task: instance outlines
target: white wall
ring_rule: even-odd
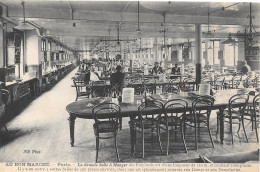
[[[27,65],[36,65],[40,64],[40,60],[41,46],[41,40],[37,35],[36,30],[29,30],[31,31],[26,31],[25,35],[26,39],[25,52],[25,56],[27,60]]]

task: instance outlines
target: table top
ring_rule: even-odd
[[[92,107],[96,104],[104,102],[111,102],[111,97],[106,97],[108,98],[100,98],[84,99],[74,102],[73,102],[68,105],[67,105],[66,109],[70,114],[72,116],[80,118],[93,119],[92,112]],[[224,107],[228,106],[229,99],[233,96],[233,95],[238,94],[239,89],[235,89],[231,90],[218,90],[214,95],[215,101],[213,107],[213,109],[219,109],[219,108],[224,106]],[[138,112],[138,109],[137,100],[142,100],[142,95],[135,95],[135,98],[134,103],[121,103],[119,104],[121,108],[121,116],[123,117],[136,116]],[[168,99],[164,99],[159,95],[155,94],[151,95],[153,99],[155,99],[163,102],[164,103],[171,99],[182,99],[187,101],[188,105],[188,109],[189,111],[192,107],[192,101],[196,98],[191,96],[186,93],[183,93],[179,94],[169,94],[169,95]],[[250,98],[249,102],[252,102],[254,96],[250,96]],[[176,112],[178,111],[178,108],[174,108],[173,111]],[[255,91],[254,89],[250,89],[251,91]],[[200,107],[203,108],[203,106]]]

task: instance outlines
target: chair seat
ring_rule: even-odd
[[[233,111],[231,115],[232,120],[233,119],[236,119],[241,120],[241,116],[239,112]],[[224,112],[223,113],[225,118],[230,118],[230,115],[228,110],[224,110]],[[216,113],[219,115],[219,112]]]
[[[203,114],[197,114],[197,122],[203,122],[207,121],[207,117]],[[187,115],[186,114],[185,118],[187,121],[194,122],[194,118],[193,115],[189,115],[191,114]]]
[[[93,124],[93,127],[96,132],[98,130],[99,133],[103,133],[114,132],[118,129],[119,124],[115,121],[100,121],[98,122]]]
[[[150,118],[148,119],[143,119],[142,122],[144,129],[154,128],[158,125],[158,121],[154,119]],[[140,119],[135,119],[134,122],[134,126],[137,128],[142,128],[141,121]]]
[[[81,96],[88,96],[90,94],[86,92],[79,92],[78,95]]]
[[[181,121],[182,121],[180,117],[172,116],[168,116],[167,118],[168,126],[174,126],[181,123]],[[161,118],[160,122],[165,125],[166,125],[166,117],[162,117],[164,118]]]

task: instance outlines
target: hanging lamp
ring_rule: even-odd
[[[228,39],[222,42],[222,44],[233,44],[237,42],[236,40],[231,38],[231,33],[229,33]]]
[[[143,35],[140,29],[140,5],[138,0],[138,27],[136,31],[135,37],[137,38],[141,38]]]
[[[207,36],[214,36],[214,35],[210,30],[209,25],[210,21],[210,17],[209,4],[208,6],[208,16],[207,14],[208,20],[208,27],[207,25],[208,31],[206,33]]]
[[[27,22],[26,23],[25,16],[25,3],[23,0],[21,4],[23,7],[23,22],[19,25],[13,28],[15,28],[15,29],[23,31],[28,30],[34,30],[35,28]]]

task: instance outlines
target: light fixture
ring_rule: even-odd
[[[252,4],[250,1],[249,12],[249,17],[248,15],[249,21],[249,32],[247,36],[246,34],[246,44],[250,45],[248,46],[253,46],[251,45],[259,43],[258,41],[254,41],[254,36],[256,36],[256,31],[254,27],[253,23],[252,19],[253,21],[254,16],[252,16]],[[253,32],[253,28],[255,32],[254,34]],[[245,31],[246,33],[246,30]]]
[[[209,4],[208,6],[208,24],[207,28],[208,26],[208,31],[206,33],[207,36],[214,36],[214,35],[209,29],[210,17]]]
[[[141,38],[143,35],[140,29],[140,5],[138,0],[138,27],[135,34],[135,38]]]
[[[222,42],[222,44],[233,44],[237,42],[236,40],[231,38],[231,33],[229,33],[228,39]]]
[[[167,55],[168,57],[168,49],[166,45],[166,13],[165,11],[163,16],[164,16],[163,30],[162,31],[164,35],[163,39],[164,37],[163,42],[162,51],[164,55],[163,57],[166,58]]]
[[[15,28],[15,29],[23,31],[28,30],[34,30],[35,28],[27,22],[26,23],[25,16],[25,3],[23,0],[21,4],[23,7],[23,22],[19,25],[13,28]]]

